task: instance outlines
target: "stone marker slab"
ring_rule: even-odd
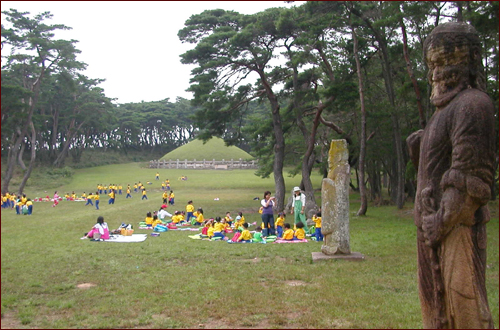
[[[365,257],[364,255],[358,252],[352,252],[349,254],[345,254],[327,255],[321,252],[312,252],[312,258],[313,262],[321,261],[323,260],[338,259],[343,260],[358,261],[362,261],[366,258]]]

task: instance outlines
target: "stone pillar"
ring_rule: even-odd
[[[324,236],[324,242],[321,248],[322,252],[327,255],[344,254],[350,254],[349,209],[349,190],[350,168],[348,161],[348,150],[346,140],[332,140],[329,152],[328,165],[329,163],[328,177],[322,180],[322,232]]]

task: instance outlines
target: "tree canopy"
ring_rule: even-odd
[[[197,138],[206,141],[213,137],[222,137],[227,145],[236,145],[259,160],[259,169],[256,174],[265,177],[274,175],[278,210],[286,209],[284,173],[302,176],[301,188],[306,192],[308,210],[318,210],[309,176],[315,168],[326,175],[328,149],[331,140],[340,138],[348,140],[351,166],[359,180],[352,180],[351,187],[376,204],[384,202],[383,189],[387,189],[391,201],[400,209],[415,190],[415,170],[411,164],[404,141],[409,134],[424,126],[434,111],[429,101],[430,92],[422,48],[423,41],[434,27],[449,20],[461,20],[471,23],[477,30],[483,43],[483,58],[488,92],[495,105],[498,119],[498,3],[481,1],[455,2],[427,1],[368,2],[354,1],[313,1],[291,8],[273,8],[251,15],[221,9],[204,11],[190,17],[178,31],[179,40],[194,46],[180,56],[181,63],[194,65],[188,90],[193,93],[193,100],[180,98],[138,103],[115,104],[99,85],[104,79],[84,76],[86,64],[77,60],[77,40],[56,40],[54,31],[71,29],[64,25],[47,23],[53,16],[48,12],[32,15],[14,10],[3,11],[2,34],[2,157],[5,166],[1,192],[7,192],[14,168],[23,169],[24,179],[18,190],[22,191],[36,162],[61,167],[69,157],[78,161],[87,150],[110,149],[125,153],[140,151],[147,161],[155,155],[163,155]],[[498,178],[492,188],[496,197],[498,191]]]

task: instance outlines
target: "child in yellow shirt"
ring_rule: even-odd
[[[321,222],[322,224],[321,212],[318,212],[312,219],[315,223],[315,233],[316,241],[323,241],[324,238],[322,233],[321,230]]]
[[[214,233],[214,219],[208,219],[205,225],[206,231],[205,229],[206,234],[208,237],[209,238],[213,237]],[[202,229],[202,235],[204,231]]]
[[[33,209],[33,201],[32,203],[31,199],[28,198],[26,204],[26,205],[28,209],[28,215],[32,215]]]
[[[99,210],[99,203],[100,197],[98,192],[96,190],[95,196],[94,194],[95,205],[97,210]]]
[[[248,243],[251,242],[252,236],[248,229],[248,223],[244,223],[243,226],[244,229],[239,237],[237,241],[238,242]]]
[[[175,224],[179,223],[181,220],[181,212],[179,211],[175,211],[174,214],[174,216],[172,216],[172,222]]]
[[[215,220],[213,233],[213,237],[220,237],[223,241],[225,238],[225,237],[223,233],[225,228],[225,224],[222,220],[221,222],[221,217],[216,217]]]
[[[228,212],[226,212],[225,221],[230,227],[232,224],[233,218],[231,216],[229,210]]]
[[[284,226],[284,231],[282,239],[285,240],[289,241],[293,240],[294,236],[294,232],[291,228],[290,224],[289,223],[285,223]]]
[[[154,215],[153,217],[152,226],[153,228],[156,227],[157,224],[163,224],[163,222],[159,219],[158,219],[157,215]]]
[[[294,236],[293,240],[302,240],[306,238],[305,230],[302,228],[304,228],[304,224],[302,222],[298,222],[297,224],[296,222],[296,228],[297,228],[294,234]]]
[[[235,222],[234,227],[237,231],[238,228],[243,226],[243,222],[244,223],[246,222],[244,217],[242,213],[243,212],[238,212],[238,216],[235,218]]]
[[[186,219],[189,223],[191,220],[191,218],[195,215],[193,214],[194,210],[193,201],[191,200],[187,202],[186,209]]]
[[[285,221],[285,214],[284,212],[280,212],[278,215],[278,218],[277,218],[275,223],[277,231],[277,237],[279,238],[283,237],[283,228]]]
[[[147,212],[147,215],[145,219],[146,225],[146,227],[151,228],[152,228],[153,220],[153,218],[151,212]]]
[[[197,211],[197,215],[196,222],[195,221],[194,225],[201,225],[204,221],[203,211],[202,208],[199,208]]]

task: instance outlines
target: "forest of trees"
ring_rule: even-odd
[[[36,163],[62,167],[67,156],[78,159],[86,150],[108,148],[122,152],[142,150],[146,159],[153,150],[170,151],[196,137],[204,139],[219,135],[229,144],[237,145],[259,159],[260,168],[257,174],[264,177],[273,174],[279,210],[285,205],[284,166],[291,167],[291,175],[300,174],[308,202],[316,204],[310,173],[316,169],[326,175],[328,147],[332,139],[345,138],[349,144],[350,164],[359,179],[352,182],[352,188],[360,191],[362,203],[358,214],[365,215],[368,201],[383,203],[382,190],[387,187],[391,202],[399,208],[414,194],[416,171],[411,165],[405,143],[406,136],[424,126],[433,113],[422,47],[423,41],[436,25],[449,21],[464,21],[474,25],[483,43],[483,59],[489,94],[495,105],[498,119],[498,1],[448,2],[382,1],[374,2],[335,1],[331,2],[310,2],[291,8],[273,8],[251,15],[219,9],[205,11],[188,19],[178,33],[179,40],[193,44],[193,48],[181,55],[181,63],[194,65],[189,91],[193,92],[193,100],[180,99],[115,105],[98,86],[101,79],[92,79],[83,75],[86,64],[76,60],[75,40],[54,40],[53,30],[69,28],[63,25],[48,25],[49,12],[33,16],[13,10],[3,11],[10,26],[2,26],[2,48],[11,47],[8,55],[2,54],[2,162],[5,166],[2,175],[2,192],[7,191],[15,167],[23,168],[26,181]],[[498,194],[498,174],[493,189]],[[498,139],[496,145],[498,169]],[[25,179],[18,191],[24,188]]]

